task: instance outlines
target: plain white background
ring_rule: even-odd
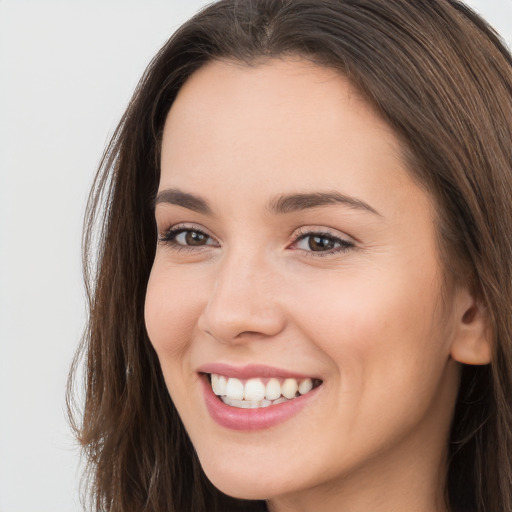
[[[82,220],[87,193],[105,144],[112,133],[146,64],[174,30],[207,0],[126,0],[122,2],[111,0],[0,0],[0,512],[78,512],[79,454],[66,420],[64,395],[68,369],[85,321],[85,306],[81,272],[80,243]],[[512,0],[472,0],[467,2],[488,19],[512,46]]]

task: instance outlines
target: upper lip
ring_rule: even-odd
[[[208,363],[199,367],[197,371],[201,373],[215,374],[236,378],[243,380],[260,377],[263,378],[294,378],[296,379],[319,378],[315,376],[299,373],[285,369],[258,364],[251,364],[243,366],[235,366],[224,363]]]

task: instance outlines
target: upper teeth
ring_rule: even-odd
[[[313,381],[310,377],[299,381],[294,378],[281,379],[273,378],[268,379],[252,378],[244,382],[236,378],[228,378],[224,376],[216,374],[211,374],[211,382],[212,388],[215,394],[228,399],[238,401],[242,400],[254,402],[279,400],[281,396],[288,400],[296,397],[298,393],[302,395],[308,393],[313,387]],[[265,402],[259,406],[272,405]]]

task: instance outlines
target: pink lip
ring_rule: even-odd
[[[314,376],[301,374],[263,365],[248,365],[241,367],[237,367],[223,363],[210,363],[202,366],[196,370],[200,373],[216,374],[236,378],[243,380],[260,377],[261,378],[294,378],[298,379],[315,378]]]
[[[208,379],[207,375],[202,375],[200,380],[202,384],[204,397],[206,406],[213,420],[221,426],[231,430],[244,431],[256,431],[270,428],[279,424],[291,418],[300,412],[316,395],[321,386],[314,389],[308,393],[287,402],[263,408],[251,409],[244,409],[233,407],[223,403],[218,396],[214,394]],[[225,373],[219,372],[221,374],[226,375]]]

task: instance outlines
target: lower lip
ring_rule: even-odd
[[[267,429],[279,424],[291,418],[300,412],[316,395],[321,386],[317,387],[306,394],[295,398],[287,402],[262,408],[248,409],[237,408],[228,405],[221,401],[218,396],[214,394],[207,376],[203,374],[201,381],[203,385],[205,402],[208,410],[212,418],[221,426],[229,429],[243,431],[251,431]]]

